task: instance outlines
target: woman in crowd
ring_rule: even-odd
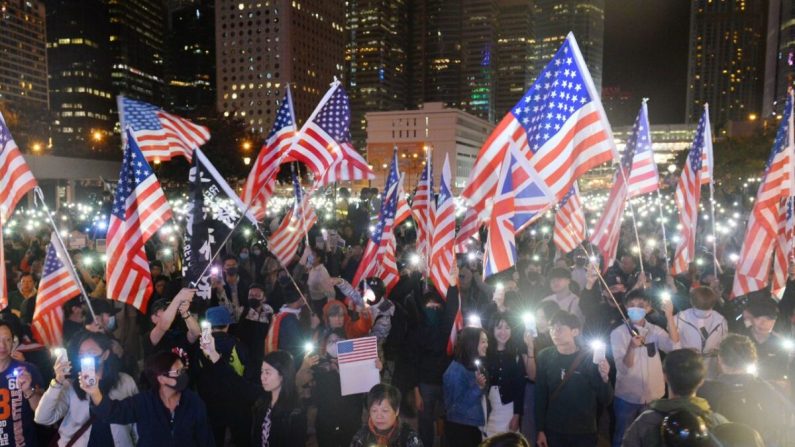
[[[152,389],[120,400],[108,399],[97,381],[89,381],[86,372],[81,371],[79,377],[80,387],[90,397],[93,404],[91,411],[94,418],[102,423],[123,424],[136,424],[139,436],[138,447],[162,446],[199,447],[211,447],[215,445],[213,435],[208,422],[204,403],[197,394],[187,388],[189,380],[187,366],[179,355],[173,352],[164,351],[153,355],[146,360],[143,373]]]
[[[527,373],[525,367],[527,352],[521,353],[512,337],[513,332],[510,322],[510,316],[506,313],[500,312],[493,315],[488,326],[489,340],[486,361],[489,382],[488,399],[490,409],[485,428],[486,435],[490,436],[507,431],[518,431],[523,413],[525,377]],[[528,331],[523,331],[528,336],[530,356],[533,356],[532,337]]]
[[[68,348],[68,357],[62,354],[57,358],[54,368],[55,376],[40,401],[35,413],[35,422],[44,425],[53,425],[61,421],[58,430],[58,446],[85,447],[113,445],[118,447],[135,446],[138,435],[132,425],[120,425],[94,420],[90,417],[89,403],[85,391],[66,379],[72,368],[72,360],[80,364],[79,359],[90,357],[95,361],[96,378],[99,390],[114,400],[121,400],[139,393],[133,378],[119,370],[120,360],[112,351],[112,340],[107,336],[100,333],[84,331],[77,334]]]
[[[487,385],[486,369],[484,363],[488,345],[488,338],[486,333],[483,329],[472,327],[466,327],[459,334],[456,344],[454,358],[443,375],[443,393],[446,412],[445,434],[447,445],[462,447],[476,446],[482,441],[482,434],[480,428],[486,423],[483,398]]]
[[[399,413],[401,397],[399,390],[391,385],[383,384],[377,384],[369,391],[367,397],[367,407],[369,415],[368,422],[354,435],[349,447],[368,447],[372,446],[403,447],[422,447],[423,445],[416,433],[407,423],[399,421]]]

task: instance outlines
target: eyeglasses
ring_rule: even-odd
[[[183,373],[187,372],[188,369],[186,368],[182,368],[177,370],[172,370],[168,371],[165,375],[173,378],[178,376]]]

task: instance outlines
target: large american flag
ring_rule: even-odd
[[[484,270],[484,278],[505,270],[515,265],[516,259],[515,228],[514,224],[515,206],[513,180],[512,172],[515,159],[513,151],[510,151],[500,167],[499,180],[497,184],[497,193],[493,200],[491,211],[491,217],[488,224],[488,234],[485,251]]]
[[[430,257],[430,249],[432,244],[431,237],[433,230],[433,223],[436,204],[433,195],[433,184],[432,163],[430,157],[430,150],[427,150],[426,164],[418,181],[411,208],[416,225],[417,241],[416,248],[423,258],[423,262],[427,262]]]
[[[779,226],[777,237],[773,263],[773,280],[770,292],[780,300],[783,296],[787,283],[789,265],[793,258],[793,239],[795,228],[795,218],[793,211],[793,202],[795,199],[791,195],[781,207],[780,211]]]
[[[675,203],[679,211],[681,227],[680,242],[676,250],[671,270],[674,275],[688,271],[689,263],[693,261],[695,253],[695,246],[701,189],[701,179],[703,163],[702,155],[706,144],[711,144],[711,134],[708,109],[705,105],[704,113],[699,121],[692,145],[675,191]]]
[[[68,254],[55,234],[52,234],[43,267],[42,276],[39,285],[34,314],[32,320],[32,333],[40,343],[50,346],[58,346],[62,344],[63,311],[62,306],[71,298],[81,293],[77,280],[65,262]]]
[[[335,82],[322,99],[313,113],[298,133],[296,144],[288,151],[291,157],[306,164],[315,176],[315,188],[336,182],[374,178],[374,174],[364,158],[356,151],[352,144],[350,130],[351,113],[348,96],[339,82]]]
[[[118,104],[122,129],[131,128],[141,150],[147,161],[166,161],[176,156],[183,156],[190,161],[192,157],[192,151],[204,144],[210,139],[210,132],[206,127],[198,125],[186,119],[166,112],[154,105],[120,96],[118,96]]]
[[[378,356],[377,338],[373,336],[337,342],[338,364],[344,364],[370,360],[376,360]]]
[[[353,284],[357,285],[363,280],[372,276],[377,276],[383,280],[388,290],[397,283],[398,275],[394,251],[394,238],[393,231],[398,202],[399,177],[397,151],[395,150],[382,196],[381,208],[379,213],[378,222],[366,246],[361,260],[353,279]]]
[[[117,188],[112,208],[107,238],[107,297],[132,305],[145,313],[152,290],[152,279],[144,246],[146,242],[172,215],[172,211],[156,177],[140,149],[130,129],[128,129],[124,154]]]
[[[478,220],[477,212],[472,208],[467,208],[456,236],[456,253],[463,253],[467,252],[472,241],[469,239],[479,239],[479,230],[480,226]]]
[[[295,199],[295,203],[292,209],[290,209],[283,219],[280,225],[269,238],[268,243],[268,247],[271,252],[284,267],[288,267],[297,252],[300,242],[305,239],[305,235],[314,225],[317,221],[317,216],[311,204],[308,194],[304,194],[296,173],[292,172]]]
[[[584,241],[586,236],[585,225],[585,218],[576,181],[571,190],[564,198],[556,214],[555,219],[553,239],[554,243],[562,253],[568,253],[574,250]]]
[[[277,111],[275,120],[270,132],[267,137],[247,178],[240,196],[244,204],[249,205],[258,222],[265,218],[267,199],[271,196],[275,188],[275,181],[281,164],[287,161],[284,156],[294,141],[297,129],[290,90],[288,85],[285,97]]]
[[[634,125],[632,134],[630,139],[627,143],[627,150],[634,145],[634,156],[628,180],[629,186],[629,197],[633,198],[659,189],[659,175],[652,148],[652,143],[646,102],[644,99]]]
[[[36,181],[10,132],[1,113],[0,116],[0,225],[4,225],[10,218],[20,200],[37,185]]]
[[[447,290],[452,284],[450,276],[455,258],[454,250],[456,225],[455,212],[455,205],[451,191],[451,173],[449,159],[446,154],[439,188],[438,207],[435,216],[430,263],[430,276],[436,288],[443,297],[447,295]]]
[[[750,215],[743,244],[736,267],[732,296],[739,296],[763,288],[768,284],[774,250],[785,248],[775,246],[783,223],[782,218],[786,219],[787,214],[781,211],[795,191],[793,184],[793,171],[795,164],[795,142],[793,136],[793,97],[790,91],[784,110],[782,119],[778,129],[771,154],[767,162],[764,178],[759,187],[753,209]]]
[[[487,201],[499,194],[500,163],[506,158],[506,152],[511,146],[516,148],[533,170],[527,174],[538,183],[537,187],[550,204],[558,203],[569,190],[576,179],[589,169],[614,158],[614,150],[611,130],[597,93],[573,35],[570,33],[561,47],[522,98],[502,120],[483,146],[473,167],[468,184],[462,195],[478,212],[481,221],[487,220]],[[516,229],[524,227],[520,222]]]

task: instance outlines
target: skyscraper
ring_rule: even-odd
[[[712,124],[719,128],[729,121],[754,119],[761,113],[764,76],[768,1],[729,0],[725,1],[695,1],[691,3],[690,34],[686,112],[686,122],[697,122],[703,110],[703,105],[709,102]]]
[[[49,70],[50,102],[52,122],[53,153],[61,155],[88,155],[93,151],[110,149],[110,144],[105,144],[117,120],[111,82],[111,66],[112,56],[108,48],[109,34],[109,22],[106,5],[100,0],[86,0],[82,2],[67,0],[47,0],[46,6],[47,18],[47,50]]]
[[[262,133],[270,128],[287,82],[291,85],[298,123],[305,121],[324,94],[335,76],[340,77],[344,74],[344,56],[345,50],[344,33],[345,9],[342,0],[277,0],[265,1],[243,0],[215,0],[217,109],[226,116],[235,117],[244,121],[251,132]]]
[[[40,118],[48,114],[48,96],[45,11],[44,4],[38,1],[22,0],[2,0],[0,4],[0,107],[5,113],[8,119],[14,121],[12,127],[17,143],[24,147],[28,141],[37,141],[40,149],[48,137],[48,123]]]
[[[493,0],[464,0],[461,19],[462,80],[461,93],[461,108],[474,115],[493,122],[495,118],[494,113],[495,76],[494,67],[496,59],[495,50],[497,43],[498,12],[497,1]]]
[[[605,4],[604,0],[536,0],[534,14],[535,50],[536,73],[540,72],[546,64],[560,47],[569,31],[574,34],[597,89],[601,91],[604,33],[604,18]]]
[[[498,120],[513,107],[532,83],[535,77],[535,55],[534,50],[535,36],[533,31],[532,2],[524,0],[499,0],[498,5],[496,54],[494,68],[495,76],[494,101],[495,115]]]
[[[781,113],[784,105],[788,88],[792,87],[795,82],[795,2],[791,0],[769,0],[767,35],[765,62],[764,94],[762,108],[762,117],[768,117],[773,114]]]
[[[115,93],[122,93],[128,96],[157,104],[162,104],[164,83],[163,77],[165,24],[166,15],[164,2],[160,0],[104,0],[108,6],[110,29],[109,43],[113,54],[112,81]]]
[[[366,139],[365,112],[402,109],[408,104],[407,91],[407,61],[409,25],[406,0],[348,0],[346,4],[345,32],[346,36],[345,61],[345,71],[347,78],[347,87],[351,102],[352,116],[351,130],[354,143],[357,147],[363,147]]]

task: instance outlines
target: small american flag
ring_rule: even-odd
[[[675,192],[675,202],[680,214],[680,223],[682,228],[680,237],[681,241],[676,250],[671,270],[674,275],[686,272],[695,255],[695,243],[697,228],[699,203],[701,194],[702,156],[706,144],[711,144],[711,133],[708,108],[705,104],[704,112],[699,121],[693,142]]]
[[[422,256],[425,263],[430,258],[431,240],[431,236],[433,232],[433,224],[435,209],[435,202],[433,199],[433,184],[432,163],[430,157],[431,150],[427,150],[426,164],[423,170],[417,185],[414,196],[411,209],[416,223],[417,235],[417,250]]]
[[[351,114],[348,96],[339,82],[335,82],[326,94],[298,134],[296,143],[289,152],[294,159],[305,163],[315,176],[315,188],[343,180],[347,181],[374,178],[374,174],[365,160],[353,147],[349,128],[350,126]]]
[[[487,200],[501,194],[498,188],[501,173],[500,164],[505,158],[508,148],[517,148],[521,155],[530,165],[531,171],[524,169],[549,203],[555,204],[563,198],[577,178],[589,169],[614,158],[611,130],[597,93],[573,35],[570,33],[563,44],[523,97],[502,120],[483,146],[473,167],[468,184],[462,195],[478,212],[481,221],[487,220]],[[517,231],[526,225],[521,222],[517,222]]]
[[[441,296],[446,297],[448,288],[453,284],[450,276],[455,258],[454,250],[455,236],[455,206],[450,188],[451,182],[451,173],[449,159],[446,154],[439,189],[438,208],[435,217],[430,264],[430,277]]]
[[[405,175],[401,174],[401,176],[398,188],[398,203],[396,212],[395,223],[395,228],[407,219],[411,217],[411,209],[408,203],[407,196],[405,192],[403,187]]]
[[[275,120],[270,132],[267,137],[248,176],[240,196],[244,204],[249,205],[257,220],[261,221],[265,217],[267,200],[273,193],[275,186],[275,181],[281,164],[287,161],[285,155],[293,143],[296,135],[296,125],[290,89],[288,85],[285,97],[277,111]]]
[[[207,128],[175,115],[170,114],[155,106],[147,103],[119,96],[118,103],[122,129],[130,128],[139,145],[140,149],[147,161],[167,161],[176,156],[183,156],[190,161],[192,157],[192,151],[204,144],[210,139],[210,134]]]
[[[793,96],[790,91],[784,110],[783,116],[777,132],[772,151],[766,166],[764,178],[759,187],[753,209],[750,215],[743,244],[737,265],[732,295],[739,296],[765,287],[768,283],[771,267],[773,251],[787,249],[775,245],[782,227],[788,225],[781,220],[788,219],[787,210],[782,210],[795,190],[792,174],[795,163],[795,143],[793,136]]]
[[[341,341],[337,342],[338,364],[347,364],[351,363],[378,359],[378,355],[377,338],[373,336]]]
[[[571,190],[564,199],[557,212],[555,218],[554,232],[553,239],[556,246],[564,253],[569,253],[578,247],[585,239],[585,219],[576,181]]]
[[[298,247],[305,234],[313,227],[317,220],[317,216],[309,200],[309,195],[304,193],[294,170],[292,173],[295,199],[295,203],[292,209],[288,211],[277,230],[271,235],[268,241],[268,247],[271,252],[284,267],[288,267],[290,262],[298,251]]]
[[[107,237],[107,297],[132,305],[145,313],[152,291],[152,281],[144,245],[150,238],[172,215],[172,211],[156,177],[140,149],[130,129],[128,129],[121,170],[112,209]]]
[[[654,160],[646,100],[643,102],[641,108],[634,124],[632,134],[627,143],[626,150],[632,150],[634,155],[631,169],[628,180],[629,186],[629,194],[630,198],[636,197],[659,189],[659,176],[657,166]]]
[[[43,268],[42,277],[40,281],[34,314],[32,320],[32,330],[35,337],[40,343],[50,346],[58,346],[62,344],[62,337],[63,315],[62,306],[71,298],[81,293],[76,279],[64,262],[67,256],[66,251],[54,233],[51,237]]]

